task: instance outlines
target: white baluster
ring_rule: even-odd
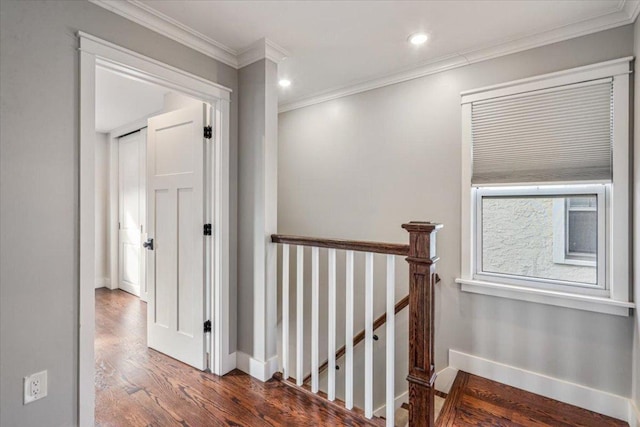
[[[365,417],[371,419],[373,415],[373,253],[366,253],[365,264]]]
[[[298,386],[302,386],[304,377],[303,370],[303,347],[304,343],[303,336],[304,329],[303,328],[303,305],[304,301],[303,286],[303,261],[304,263],[303,254],[304,246],[297,246],[297,288],[296,293],[297,301],[296,308],[297,322],[296,327],[297,331],[296,342],[296,346],[297,350],[296,355],[296,382]]]
[[[346,288],[345,311],[345,345],[346,349],[345,366],[345,407],[350,411],[353,407],[353,338],[354,334],[353,330],[354,316],[353,318],[354,304],[354,251],[346,251]]]
[[[336,249],[328,249],[328,280],[329,284],[328,295],[328,386],[327,397],[329,401],[335,400],[335,392],[336,356],[335,358],[336,350]]]
[[[282,247],[282,364],[283,376],[285,380],[289,377],[289,365],[288,367],[289,359],[289,244],[283,244]]]
[[[312,251],[312,328],[311,351],[311,386],[313,394],[318,392],[319,376],[318,370],[319,366],[319,281],[319,248],[313,246]]]
[[[395,257],[392,255],[387,255],[386,312],[386,427],[394,427],[395,423],[394,419],[395,413],[395,377],[394,379],[395,357]]]

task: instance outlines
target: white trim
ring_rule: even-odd
[[[220,99],[230,100],[231,89],[203,78],[114,44],[78,30],[78,35],[81,41],[79,50],[95,55],[96,59],[100,66],[108,70],[120,73],[134,79],[161,86],[208,102],[213,100]]]
[[[95,279],[95,166],[95,56],[85,52],[80,52],[80,71],[79,82],[80,86],[79,109],[80,131],[79,162],[79,289],[78,386],[78,424],[82,426],[94,426],[95,390],[94,380],[95,376],[94,344],[95,328],[95,288],[93,283]]]
[[[435,389],[441,392],[448,394],[454,382],[458,372],[458,370],[450,366],[443,369],[437,373],[435,384]]]
[[[119,285],[119,289],[126,292],[136,296],[139,297],[141,296],[140,287],[141,286],[133,286],[127,283],[123,282],[122,281]]]
[[[631,23],[635,22],[638,17],[640,13],[640,1],[625,1],[621,9],[625,11],[625,13],[629,16],[630,22]]]
[[[498,84],[469,90],[461,92],[461,104],[476,102],[484,100],[535,91],[551,89],[559,86],[581,84],[593,84],[598,82],[592,82],[599,79],[605,79],[630,73],[630,63],[635,58],[631,56],[612,60],[545,74]]]
[[[449,354],[449,367],[456,369],[550,398],[622,420],[629,420],[629,399],[624,397],[552,377],[500,363],[450,349]]]
[[[532,288],[515,285],[496,283],[486,281],[458,278],[454,281],[461,285],[461,291],[526,301],[602,313],[623,316],[629,316],[629,309],[635,308],[634,302],[617,301],[610,298],[606,298],[565,292],[560,292],[543,289]]]
[[[376,78],[360,80],[348,85],[320,92],[280,105],[279,113],[324,102],[346,96],[422,77],[444,71],[550,44],[633,23],[640,12],[640,2],[636,0],[622,0],[610,11],[565,25],[519,36],[509,39],[497,40],[487,45],[465,50],[435,59],[409,69],[380,76]],[[241,68],[258,59],[247,62],[246,54],[253,46],[238,51],[208,37],[197,31],[137,0],[118,1],[108,0],[88,0],[93,4],[102,7],[234,68]],[[284,49],[269,40],[263,56],[276,62],[289,56]]]
[[[243,352],[239,351],[235,353],[237,360],[237,369],[238,369],[259,380],[264,382],[269,380],[278,369],[279,360],[277,355],[273,356],[264,362],[254,358]]]
[[[451,367],[446,367],[437,373],[435,385],[435,389],[443,393],[448,394],[455,379],[458,372],[458,370]],[[394,406],[396,410],[401,407],[403,403],[409,403],[408,390],[395,397]],[[374,411],[374,415],[380,417],[380,416],[384,417],[386,410],[386,404],[383,404]]]
[[[216,158],[214,167],[220,190],[215,195],[215,205],[221,207],[219,227],[225,227],[227,232],[221,232],[215,237],[219,251],[216,256],[220,258],[217,279],[213,280],[214,293],[229,294],[228,270],[230,257],[228,243],[224,240],[228,232],[228,213],[224,217],[230,201],[221,199],[229,185],[228,165],[220,165],[229,149],[229,90],[219,85],[79,31],[80,45],[80,137],[79,176],[80,188],[79,197],[80,237],[79,245],[80,263],[79,284],[80,288],[79,307],[79,329],[78,411],[79,425],[94,425],[95,391],[94,386],[95,364],[94,360],[95,310],[94,210],[95,206],[94,192],[95,90],[96,65],[109,67],[124,75],[143,81],[156,84],[210,103],[217,118],[216,143],[222,154]],[[215,330],[229,331],[231,315],[229,307],[221,307],[224,297],[211,301],[214,313],[220,314]],[[221,358],[213,366],[221,366],[223,370],[232,370],[235,363],[235,354],[211,354],[212,359]]]
[[[133,0],[123,1],[101,0],[88,0],[92,3],[128,19],[208,56],[223,63],[232,67],[237,68],[236,51],[214,40],[163,14],[139,1]]]
[[[95,283],[95,287],[96,289],[104,287],[110,288],[110,279],[107,277],[96,277]]]
[[[260,39],[243,49],[237,50],[229,47],[156,10],[152,7],[138,0],[115,1],[111,0],[87,0],[94,4],[126,18],[205,55],[236,69],[240,68],[262,59],[269,59],[277,63],[289,56],[288,52],[282,47],[270,40],[265,38]]]
[[[348,85],[320,92],[284,103],[279,106],[279,113],[301,108],[359,93],[419,78],[491,59],[516,53],[554,43],[633,23],[637,17],[640,7],[640,2],[622,0],[615,11],[563,26],[506,40],[496,41],[484,46],[462,51],[438,58],[407,70],[380,76],[376,78],[357,81]]]
[[[394,414],[397,409],[401,407],[403,403],[409,403],[408,390],[394,397]],[[386,417],[386,403],[385,403],[373,411],[373,415],[377,417]]]
[[[262,38],[238,53],[238,58],[237,68],[241,68],[265,58],[277,63],[287,58],[289,54],[285,49],[274,42],[266,38]]]
[[[213,250],[211,251],[213,271],[212,302],[213,311],[212,326],[213,331],[210,352],[212,359],[210,363],[213,374],[224,375],[236,367],[236,358],[235,353],[231,351],[231,324],[236,324],[236,310],[232,309],[230,302],[230,219],[229,207],[230,193],[230,173],[229,169],[230,157],[229,128],[230,106],[228,100],[221,100],[214,105],[212,121],[214,132],[212,140],[213,146],[213,170],[211,174],[213,193],[211,199],[212,224],[213,230]]]
[[[631,201],[630,148],[630,97],[629,74],[614,76],[613,87],[613,145],[612,149],[613,185],[607,201],[607,212],[609,224],[607,224],[608,236],[607,247],[608,245],[607,279],[611,286],[611,298],[618,300],[631,301],[630,283],[632,284],[630,246],[629,235],[633,232],[630,214]]]

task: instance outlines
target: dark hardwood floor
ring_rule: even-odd
[[[223,377],[199,371],[146,347],[146,304],[124,291],[111,291],[103,288],[96,290],[96,425],[101,426],[281,426],[360,426],[373,425],[356,415],[274,380],[262,383],[239,371],[235,371]]]
[[[586,426],[590,427],[629,426],[625,422],[598,414],[570,405],[483,378],[460,371],[454,382],[436,425],[440,427],[446,427],[485,426],[489,427],[510,426],[541,426],[564,427]]]

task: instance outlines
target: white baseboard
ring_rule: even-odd
[[[631,427],[640,427],[640,409],[636,405],[632,399],[629,399],[628,407],[628,422],[630,426]]]
[[[95,281],[95,288],[110,287],[110,279],[106,277],[97,277]]]
[[[237,368],[237,361],[238,357],[236,352],[233,352],[226,356],[227,357],[222,357],[221,364],[221,370],[220,375],[224,375]]]
[[[408,391],[405,391],[405,392],[399,395],[395,398],[394,405],[394,410],[396,410],[401,407],[403,403],[408,403]],[[378,408],[374,410],[374,416],[381,417],[385,417],[386,415],[386,404],[384,404]]]
[[[140,296],[140,287],[138,286],[131,286],[124,282],[121,282],[118,288],[129,293],[135,296]]]
[[[450,366],[443,369],[437,373],[435,384],[435,389],[441,392],[448,394],[455,379],[458,372],[458,370]]]
[[[238,369],[263,382],[269,380],[278,369],[278,355],[272,357],[265,362],[256,359],[243,352],[237,351],[236,356],[237,367]]]
[[[449,391],[457,374],[458,370],[450,367],[447,367],[437,373],[435,385],[435,389],[441,392],[448,394]],[[396,411],[403,403],[409,403],[408,390],[395,397],[395,407]],[[386,404],[384,404],[374,411],[374,416],[385,416]]]
[[[563,380],[536,373],[453,350],[449,350],[449,367],[486,378],[540,395],[606,415],[623,420],[628,420],[630,416],[630,399]]]

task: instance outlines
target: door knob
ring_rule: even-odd
[[[150,239],[143,243],[143,247],[149,250],[154,250],[154,241],[151,237]]]

